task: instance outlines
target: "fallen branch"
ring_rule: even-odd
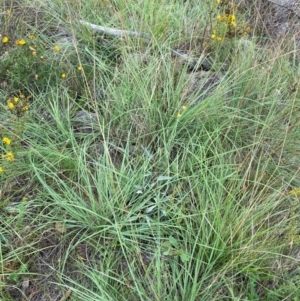
[[[148,35],[147,34],[135,31],[123,30],[111,28],[93,24],[82,20],[80,20],[80,23],[89,27],[95,31],[102,32],[102,33],[118,37],[122,37],[128,35],[128,36],[141,37],[145,38],[149,40],[152,38]]]
[[[143,33],[135,31],[124,30],[111,28],[98,25],[94,24],[91,23],[86,21],[80,20],[80,23],[92,29],[92,30],[100,32],[105,34],[114,36],[120,38],[127,35],[128,36],[140,37],[144,38],[149,41],[151,40],[151,36],[145,33]],[[212,66],[212,62],[206,58],[205,57],[194,59],[196,58],[191,58],[187,53],[176,50],[171,48],[171,52],[175,57],[179,57],[183,62],[187,64],[189,69],[197,69],[199,68],[205,70],[210,70]]]

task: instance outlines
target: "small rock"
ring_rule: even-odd
[[[95,131],[95,130],[99,128],[98,119],[97,114],[95,113],[88,112],[84,110],[79,110],[75,115],[73,119],[73,125],[76,130],[81,133],[91,133]]]

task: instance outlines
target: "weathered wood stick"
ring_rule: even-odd
[[[135,31],[123,30],[106,27],[94,24],[91,23],[86,21],[80,20],[81,24],[85,25],[93,30],[106,34],[121,38],[122,37],[127,35],[137,37],[142,37],[149,41],[151,40],[151,36],[145,33],[143,33]],[[212,64],[213,63],[204,57],[202,57],[199,62],[199,58],[195,59],[191,58],[188,54],[171,48],[171,51],[173,55],[180,58],[183,62],[187,63],[190,69],[196,68],[200,67],[205,70],[210,70]]]
[[[135,31],[123,30],[111,28],[93,24],[82,20],[80,20],[80,23],[87,26],[96,31],[97,31],[110,35],[118,37],[122,37],[128,35],[130,36],[141,37],[145,38],[149,40],[152,38],[148,35],[147,34]]]

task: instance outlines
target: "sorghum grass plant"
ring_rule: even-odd
[[[1,43],[0,112],[1,153],[0,162],[0,300],[7,300],[167,300],[299,300],[299,161],[299,97],[295,50],[287,52],[279,46],[271,49],[261,46],[246,20],[247,11],[242,10],[235,1],[147,1],[78,0],[72,1],[17,1],[0,0]],[[148,36],[135,37],[124,33],[122,38],[94,31],[79,20],[111,28],[143,32]],[[201,70],[203,56],[212,59],[210,70]]]

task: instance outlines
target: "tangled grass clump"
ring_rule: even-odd
[[[151,301],[162,300],[256,300],[279,301],[299,298],[299,222],[299,151],[296,141],[300,139],[298,110],[300,95],[297,87],[298,77],[296,62],[280,48],[266,48],[251,37],[246,15],[235,1],[204,1],[195,6],[194,1],[144,1],[138,6],[135,1],[72,1],[72,6],[60,1],[25,1],[26,5],[5,0],[1,3],[0,82],[0,133],[1,137],[0,170],[0,257],[0,299],[7,300],[135,300]],[[103,31],[95,31],[82,23],[97,26]],[[212,62],[203,66],[204,58]]]

